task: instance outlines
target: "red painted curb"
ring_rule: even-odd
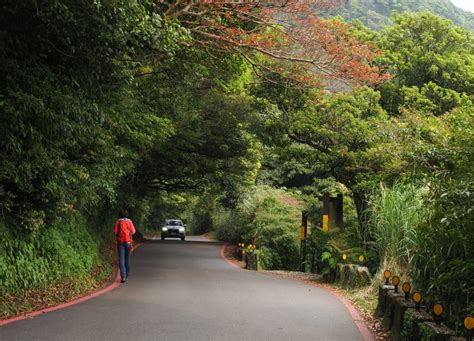
[[[345,306],[349,312],[353,321],[358,329],[362,336],[365,341],[373,341],[374,337],[364,320],[348,299],[342,295],[335,291],[324,287],[320,287],[326,290],[332,294],[342,302]]]
[[[220,253],[221,258],[223,258],[226,262],[228,264],[233,267],[238,269],[242,269],[242,268],[228,259],[225,255],[225,250],[227,246],[226,244],[225,244],[221,246]]]
[[[82,297],[74,300],[51,307],[28,313],[24,315],[15,317],[10,319],[0,320],[0,326],[1,326],[18,321],[22,320],[53,311],[65,308],[88,300],[108,292],[112,291],[120,285],[120,280],[121,280],[119,271],[118,269],[117,275],[113,283],[109,286],[99,291],[93,293],[87,296]],[[140,246],[144,243],[140,243],[133,246],[132,252],[136,250]]]

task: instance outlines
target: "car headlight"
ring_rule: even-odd
[[[168,228],[164,227],[162,229],[163,232],[167,232],[168,230]]]
[[[179,228],[179,232],[184,233],[185,229],[183,228]]]

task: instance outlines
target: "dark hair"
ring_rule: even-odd
[[[120,208],[118,214],[120,218],[128,218],[128,214],[129,214],[127,209],[125,209],[121,208],[121,210]]]

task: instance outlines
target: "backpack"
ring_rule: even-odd
[[[127,220],[125,219],[120,219],[118,223],[118,237],[117,241],[120,243],[132,243],[132,239],[131,235],[130,226]]]

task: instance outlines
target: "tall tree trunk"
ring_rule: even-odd
[[[368,228],[369,224],[367,212],[368,205],[367,198],[367,193],[363,192],[353,192],[353,196],[354,202],[356,209],[358,220],[360,228],[360,237],[363,243],[364,248],[367,242],[368,236]]]
[[[211,225],[210,230],[213,231],[214,231],[217,223],[217,197],[215,193],[213,193],[211,194],[210,213],[210,217]]]

